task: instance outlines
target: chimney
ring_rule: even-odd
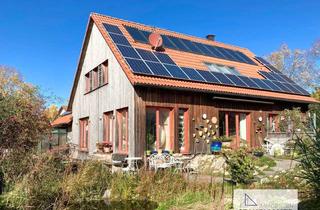
[[[214,41],[215,41],[215,35],[214,34],[210,34],[206,36],[207,40]]]

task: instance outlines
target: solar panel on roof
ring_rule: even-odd
[[[136,48],[137,51],[144,61],[145,60],[157,62],[159,62],[158,60],[152,52],[150,51],[145,50]]]
[[[210,71],[222,84],[233,85],[235,84],[229,79],[228,78],[227,76],[222,73],[214,72]]]
[[[192,53],[200,54],[204,54],[194,45],[194,43],[188,40],[182,39],[180,39],[184,44],[185,45],[189,48]]]
[[[247,60],[241,57],[238,52],[233,50],[229,50],[228,53],[230,54],[239,62],[247,63]]]
[[[118,26],[113,25],[105,23],[103,23],[103,24],[105,28],[109,33],[113,33],[123,35],[123,34],[119,28]]]
[[[264,78],[275,81],[279,81],[275,78],[270,74],[268,73],[270,72],[261,71],[257,72],[264,77]]]
[[[300,94],[302,93],[290,84],[288,83],[281,83],[288,88],[292,93]]]
[[[163,63],[170,64],[174,64],[174,65],[176,64],[167,54],[158,52],[154,52],[154,53],[159,60]]]
[[[275,84],[284,92],[291,92],[289,88],[288,88],[282,83],[278,81],[274,81]]]
[[[202,51],[204,55],[210,55],[211,53],[204,44],[196,42],[193,42],[197,48],[201,50]]]
[[[261,57],[256,56],[255,59],[262,64],[272,71],[277,72],[279,72],[279,70],[278,70],[267,61],[263,58]]]
[[[109,33],[109,34],[112,39],[114,43],[128,46],[132,46],[131,45],[128,41],[125,36],[120,35],[111,33]]]
[[[171,75],[169,73],[164,67],[161,63],[155,62],[146,61],[147,66],[149,67],[152,72],[156,75],[161,76],[171,77]]]
[[[238,59],[233,56],[231,55],[233,54],[230,54],[228,49],[223,48],[219,47],[217,47],[218,51],[222,53],[224,57],[225,57],[229,60],[234,61],[240,61]]]
[[[276,85],[270,80],[263,80],[263,82],[267,84],[272,90],[277,91],[281,91],[281,88],[280,88]]]
[[[197,71],[191,68],[181,67],[182,71],[184,71],[187,76],[188,74],[188,76],[191,80],[200,81],[205,81]]]
[[[229,79],[237,86],[244,87],[248,87],[245,82],[242,81],[238,76],[230,74],[225,74],[228,78]]]
[[[289,83],[291,83],[295,84],[296,83],[285,75],[281,73],[278,74],[278,75],[283,78],[283,79]]]
[[[126,58],[126,60],[129,65],[134,73],[138,73],[152,75],[152,73],[146,65],[142,60]]]
[[[248,87],[253,88],[259,88],[259,86],[253,81],[248,77],[244,76],[238,76]]]
[[[125,26],[126,29],[136,42],[137,41],[144,43],[148,43],[148,37],[145,37],[143,33],[141,33],[141,31],[136,28],[128,26]]]
[[[227,57],[222,54],[223,53],[219,51],[216,47],[209,45],[205,45],[206,47],[210,52],[212,56],[217,58],[228,59]]]
[[[212,83],[221,84],[216,77],[212,76],[214,75],[212,74],[208,71],[199,70],[195,70],[199,73],[200,73],[203,78],[208,82]]]
[[[280,76],[279,75],[279,74],[272,72],[268,73],[273,77],[277,79],[277,81],[284,82],[288,82],[288,81],[284,79]]]
[[[185,39],[175,37],[166,35],[161,35],[163,39],[163,46],[168,48],[175,49],[187,52],[190,52],[198,54],[203,54],[207,56],[212,56],[218,58],[230,60],[255,65],[257,65],[254,61],[247,56],[243,54],[243,53],[236,50],[233,50],[226,48],[203,44],[198,42],[192,41]],[[146,38],[148,38],[151,32],[138,29]],[[146,41],[140,37],[134,39],[138,41],[141,40],[142,43],[146,43]],[[130,35],[133,37],[138,35],[132,34]]]
[[[267,90],[271,90],[271,88],[267,85],[260,79],[256,78],[251,78],[251,80],[253,80],[259,87],[259,88]]]
[[[299,86],[300,85],[294,84],[290,84],[292,85],[302,93],[305,95],[310,95],[310,93]]]
[[[246,63],[253,65],[257,65],[253,60],[243,53],[239,51],[235,52],[239,55],[237,56],[241,56],[244,60],[248,61]]]
[[[174,78],[183,79],[189,79],[183,71],[176,65],[172,65],[164,64],[164,65],[166,68]]]
[[[178,49],[182,51],[190,52],[190,49],[185,46],[182,42],[181,39],[174,37],[172,37],[168,36],[168,37],[171,41],[172,42],[176,45],[174,46],[177,46]]]
[[[168,38],[169,37],[165,35],[161,35],[163,42],[163,46],[169,48],[173,49],[177,49],[177,45],[176,47],[173,42]]]
[[[123,56],[126,57],[140,59],[140,57],[133,47],[118,45],[117,46]]]

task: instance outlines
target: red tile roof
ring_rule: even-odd
[[[308,96],[298,95],[253,89],[220,85],[189,81],[157,77],[139,75],[133,74],[129,67],[111,39],[109,37],[102,23],[107,23],[118,26],[121,31],[125,36],[133,47],[139,48],[147,50],[151,50],[151,46],[148,44],[143,44],[135,41],[130,35],[125,28],[124,25],[134,27],[142,30],[155,31],[159,33],[202,43],[210,45],[223,47],[233,50],[237,50],[252,58],[255,56],[252,52],[247,49],[223,43],[182,34],[162,29],[144,25],[111,17],[93,13],[90,17],[88,28],[92,27],[93,22],[96,25],[114,54],[128,78],[133,85],[148,85],[171,88],[186,89],[209,92],[215,92],[227,94],[234,94],[283,100],[311,103],[317,102],[316,100]],[[256,63],[258,65],[253,65],[227,60],[181,51],[170,49],[165,49],[165,52],[174,60],[176,64],[182,67],[189,67],[201,70],[208,70],[203,61],[208,62],[235,67],[243,76],[253,77],[263,79],[263,77],[257,71],[265,71],[269,72],[270,70],[258,62],[253,59]],[[70,102],[72,102],[74,93],[71,94]],[[85,43],[88,38],[88,31],[87,33]],[[77,76],[76,74],[75,82],[77,82]],[[81,56],[80,58],[79,65],[81,64]],[[76,84],[74,84],[73,93],[75,88]],[[69,103],[69,110],[71,106],[71,103]]]
[[[51,123],[52,128],[53,127],[57,127],[63,125],[67,125],[71,123],[73,118],[72,119],[72,114],[70,113],[71,114],[64,115],[59,117]]]

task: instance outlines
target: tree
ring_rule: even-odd
[[[51,105],[47,108],[45,112],[46,114],[46,115],[50,121],[51,122],[55,120],[58,116],[59,113],[57,112],[59,112],[58,107],[54,104]]]
[[[288,76],[291,79],[305,88],[312,90],[315,88],[319,87],[320,77],[320,40],[317,40],[311,47],[311,48],[306,50],[294,49],[295,50],[290,49],[288,45],[286,44],[281,45],[278,51],[273,52],[267,56],[268,61],[278,69]]]
[[[24,152],[30,150],[36,146],[40,140],[49,130],[49,121],[45,113],[45,102],[44,97],[40,94],[39,89],[34,86],[23,81],[19,74],[13,69],[6,67],[0,66],[0,161],[4,154],[7,154],[12,151]]]
[[[320,197],[320,129],[316,126],[320,125],[320,104],[311,104],[310,107],[309,113],[305,114],[301,113],[298,109],[290,110],[285,110],[282,115],[286,118],[280,123],[285,123],[285,125],[289,124],[284,121],[288,121],[291,125],[291,131],[295,140],[295,146],[296,150],[299,154],[298,160],[302,169],[300,172],[300,177],[304,178],[313,191],[313,195]]]

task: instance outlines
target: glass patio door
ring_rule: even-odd
[[[171,117],[170,116],[171,110],[166,108],[147,108],[146,111],[146,149],[149,150],[159,150],[157,149],[166,150],[170,150],[171,148],[170,133],[170,121]]]

